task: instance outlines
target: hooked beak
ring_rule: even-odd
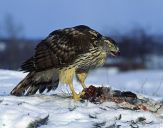
[[[117,56],[120,55],[120,50],[119,49],[116,51],[111,51],[111,55],[113,56]]]

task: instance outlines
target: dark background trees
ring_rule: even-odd
[[[148,33],[144,30],[138,27],[124,34],[116,34],[112,36],[116,41],[118,44],[120,48],[121,53],[119,57],[113,59],[109,59],[109,61],[104,65],[108,67],[112,66],[117,67],[123,70],[146,68],[148,68],[147,64],[148,65],[149,61],[153,61],[153,59],[152,58],[156,56],[161,58],[162,55],[163,57],[163,40],[162,36],[157,35],[153,35],[147,34]],[[0,31],[2,31],[2,28],[4,32],[5,30],[7,37],[3,37],[0,33],[0,69],[12,69],[16,70],[19,69],[20,65],[33,54],[35,47],[40,41],[42,39],[25,39],[23,36],[23,25],[17,24],[14,21],[11,15],[6,15],[5,21],[3,27],[1,27],[0,26]],[[157,68],[163,67],[158,60],[159,66]],[[107,30],[104,31],[107,32]],[[152,67],[151,65],[150,68]]]

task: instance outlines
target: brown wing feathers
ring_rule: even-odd
[[[51,33],[49,35],[46,39],[41,41],[37,46],[35,50],[35,55],[26,61],[21,67],[22,70],[29,73],[26,78],[19,83],[13,90],[10,94],[17,95],[22,95],[26,93],[26,95],[30,95],[35,93],[39,90],[41,94],[46,88],[48,92],[52,89],[55,89],[58,85],[59,81],[58,77],[54,78],[50,77],[51,80],[45,81],[47,80],[43,79],[38,82],[38,81],[34,79],[37,73],[41,72],[43,73],[48,70],[66,67],[73,63],[77,59],[79,55],[89,52],[90,48],[96,46],[95,41],[96,43],[99,38],[101,38],[101,34],[98,33],[90,28],[86,26],[81,25],[71,28],[67,28],[54,31]]]
[[[36,71],[40,71],[52,68],[59,68],[67,66],[70,64],[72,64],[74,61],[78,56],[79,55],[88,52],[91,46],[95,46],[94,41],[101,37],[101,34],[100,34],[86,26],[81,25],[73,28],[68,28],[60,30],[53,31],[53,32],[49,34],[49,35],[46,39],[42,41],[37,45],[35,55],[24,63],[21,68],[25,71],[28,72],[35,70]]]

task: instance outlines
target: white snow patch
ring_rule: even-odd
[[[146,118],[146,123],[150,124],[136,124],[141,128],[159,128],[163,127],[163,120],[154,114],[148,112],[140,111],[142,110],[136,111],[130,110],[118,109],[115,103],[111,102],[106,102],[102,104],[95,104],[88,102],[80,103],[82,102],[74,102],[71,98],[63,97],[61,89],[65,92],[67,92],[67,87],[63,86],[59,86],[59,88],[54,92],[53,90],[51,93],[43,95],[37,94],[33,96],[23,97],[10,96],[9,94],[10,92],[18,82],[26,76],[26,74],[19,72],[14,71],[0,70],[0,128],[27,128],[28,124],[34,121],[45,117],[49,114],[49,119],[47,125],[39,126],[42,128],[74,128],[72,127],[81,128],[87,128],[96,127],[97,125],[101,125],[101,128],[108,127],[112,125],[121,125],[122,128],[130,127],[130,125],[140,117]],[[87,85],[93,84],[94,85],[99,86],[103,85],[104,86],[112,85],[113,88],[129,90],[138,92],[142,92],[147,95],[148,94],[152,96],[155,93],[161,97],[162,100],[163,94],[161,93],[163,90],[162,82],[163,76],[163,71],[140,71],[120,73],[116,72],[111,72],[105,69],[99,69],[90,73],[86,82]],[[74,80],[76,90],[81,91],[82,89],[80,85]],[[151,97],[155,100],[161,99],[159,98],[155,98]],[[121,119],[118,119],[120,115],[121,115]],[[163,116],[163,113],[159,116]]]

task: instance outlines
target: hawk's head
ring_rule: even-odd
[[[109,37],[105,37],[104,35],[101,39],[101,41],[102,49],[108,53],[106,54],[111,54],[113,56],[119,55],[120,53],[120,51],[118,47],[116,42],[112,39]]]

